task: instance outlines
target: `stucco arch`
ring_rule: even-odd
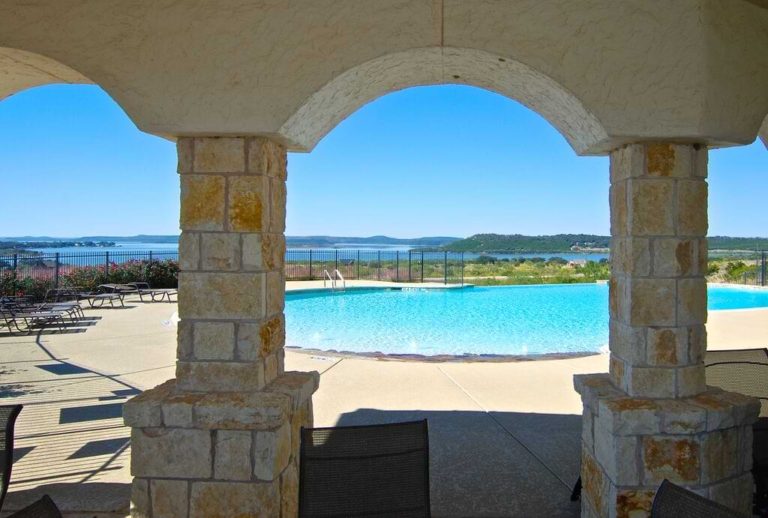
[[[578,154],[587,154],[589,149],[608,138],[607,132],[595,115],[591,113],[575,95],[546,75],[516,60],[475,49],[437,47],[413,49],[390,54],[365,62],[338,75],[309,97],[281,127],[279,134],[294,146],[309,150],[335,126],[361,106],[387,93],[413,86],[445,84],[466,84],[490,90],[520,102],[538,113],[556,127]]]
[[[0,46],[0,100],[26,89],[47,84],[61,83],[68,84],[94,84],[92,81],[77,71],[57,61],[42,55],[22,50]]]

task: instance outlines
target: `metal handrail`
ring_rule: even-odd
[[[336,290],[338,286],[337,282],[337,278],[342,281],[342,290],[346,290],[346,282],[343,276],[339,270],[335,269],[331,275],[326,268],[323,272],[323,282],[324,282],[323,286],[327,288],[327,281],[331,280],[331,289]]]
[[[342,290],[346,290],[346,283],[344,278],[340,271],[337,269],[334,270],[334,275],[338,276],[338,277],[342,282]]]

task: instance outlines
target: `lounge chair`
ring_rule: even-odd
[[[15,513],[11,514],[8,518],[62,518],[62,514],[58,508],[48,495],[44,495],[44,496],[27,507]]]
[[[1,510],[7,491],[11,475],[13,462],[14,440],[15,423],[24,405],[7,405],[5,406],[0,406],[0,438],[0,463],[2,470],[0,473],[0,510]]]
[[[91,308],[101,308],[108,302],[111,307],[115,308],[115,301],[119,302],[121,307],[124,307],[124,299],[126,292],[115,287],[124,285],[103,284],[105,285],[99,285],[95,291],[91,292],[80,293],[79,296],[86,300]]]
[[[53,324],[57,325],[60,331],[64,331],[66,324],[64,317],[68,315],[68,310],[58,308],[41,308],[34,306],[23,306],[16,303],[11,303],[0,301],[0,316],[3,322],[8,327],[10,334],[14,333],[13,329],[20,333],[29,334],[34,326]]]
[[[174,302],[170,297],[177,295],[178,290],[174,288],[151,288],[149,283],[143,282],[132,282],[127,285],[134,287],[139,296],[141,301],[144,302],[144,296],[148,296],[151,302],[157,302],[165,300],[168,302]]]
[[[665,479],[657,491],[651,508],[651,518],[748,518],[748,517],[672,483]]]
[[[351,516],[360,517],[372,516],[430,517],[428,421],[421,421],[380,425],[301,429],[299,493],[299,517]]]

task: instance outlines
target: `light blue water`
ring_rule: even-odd
[[[352,352],[431,355],[446,354],[456,355],[469,354],[528,355],[552,353],[579,353],[605,351],[608,341],[608,287],[604,284],[480,287],[452,290],[352,290],[341,293],[289,293],[286,297],[286,341],[288,346]],[[709,310],[768,307],[768,290],[709,286]]]

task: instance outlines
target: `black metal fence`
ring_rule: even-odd
[[[767,275],[768,271],[768,252],[766,251],[755,252],[755,259],[745,259],[744,261],[748,266],[746,270],[741,275],[741,282],[744,284],[762,286],[766,286],[768,283],[768,279]]]
[[[285,267],[287,280],[320,280],[325,278],[325,271],[332,275],[334,270],[338,270],[346,280],[375,280],[395,282],[437,282],[447,284],[463,284],[464,266],[464,254],[452,252],[428,252],[415,250],[405,251],[337,249],[333,250],[289,249],[286,253]]]
[[[178,251],[120,251],[25,254],[0,255],[0,294],[14,294],[20,292],[44,294],[47,289],[68,286],[92,287],[101,283],[112,282],[155,281],[156,287],[173,287],[165,285],[174,281],[178,266],[167,262],[178,260]],[[286,251],[285,271],[287,280],[319,280],[324,278],[326,270],[331,276],[336,269],[347,279],[377,280],[396,282],[432,282],[463,284],[464,264],[464,253],[409,251],[330,249],[290,249]]]

